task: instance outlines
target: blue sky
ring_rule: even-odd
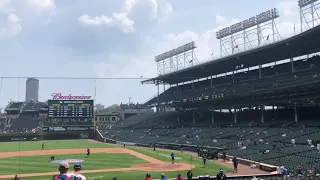
[[[219,56],[219,42],[215,37],[215,32],[221,28],[275,7],[280,11],[281,17],[276,22],[281,35],[286,36],[293,33],[293,24],[299,24],[299,10],[296,0],[196,0],[82,0],[0,0],[0,77],[7,76],[18,77],[76,77],[119,78],[123,77],[138,78],[142,75],[146,77],[153,77],[157,75],[156,64],[153,56],[193,40],[199,45],[195,53],[200,61],[207,60],[213,52],[214,56]],[[106,105],[123,102],[128,102],[128,97],[132,97],[132,102],[144,102],[156,94],[156,87],[152,85],[141,85],[139,80],[98,80],[96,84],[97,90],[97,102]],[[49,99],[52,92],[60,92],[64,94],[85,95],[94,95],[95,80],[78,80],[40,79],[40,100]],[[0,107],[5,107],[9,100],[22,101],[25,97],[25,78],[18,78],[0,80],[2,84],[0,96]]]

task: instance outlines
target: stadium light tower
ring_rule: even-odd
[[[199,63],[195,55],[194,50],[196,46],[194,41],[191,42],[177,48],[171,50],[156,56],[155,59],[157,66],[158,75],[161,75],[180,70],[194,65]]]
[[[221,57],[233,54],[236,52],[242,51],[258,46],[268,43],[276,41],[281,39],[280,35],[277,28],[274,20],[279,17],[278,10],[275,8],[261,13],[248,19],[232,25],[221,30],[216,33],[216,38],[220,40],[220,51]]]
[[[319,25],[320,15],[319,17],[320,11],[320,2],[317,0],[299,0],[298,3],[298,4],[300,8],[300,20],[301,32],[305,31],[318,25]]]

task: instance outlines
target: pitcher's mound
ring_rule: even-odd
[[[141,171],[141,169],[149,171],[171,171],[188,170],[193,168],[196,166],[192,165],[183,163],[174,163],[176,164],[168,163],[155,164],[151,163],[147,163],[143,164],[137,164],[132,166],[132,168],[139,170],[140,169]]]

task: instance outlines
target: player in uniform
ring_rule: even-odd
[[[204,167],[206,167],[206,158],[207,158],[205,153],[204,152],[202,156]]]
[[[172,151],[171,158],[172,160],[172,164],[174,164],[174,156],[175,156],[173,152]]]
[[[44,150],[44,143],[42,143],[42,150]]]
[[[87,149],[87,157],[89,157],[90,153],[90,149],[88,147]]]

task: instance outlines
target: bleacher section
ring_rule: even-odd
[[[33,114],[20,114],[17,118],[11,119],[10,118],[9,130],[12,132],[18,133],[25,132],[32,132],[32,128],[33,129],[37,128],[40,124],[40,122],[38,116]]]
[[[266,110],[264,113],[265,117],[265,123],[261,123],[260,118],[260,111],[251,109],[238,112],[238,123],[234,125],[233,118],[234,114],[226,112],[215,112],[215,124],[211,123],[210,113],[206,112],[197,113],[197,124],[192,124],[192,112],[181,112],[179,116],[181,121],[177,121],[177,113],[173,112],[165,113],[156,113],[147,117],[146,115],[139,115],[131,117],[129,121],[120,122],[110,129],[104,131],[104,137],[124,142],[130,142],[147,144],[150,143],[172,143],[194,145],[217,147],[221,147],[226,149],[228,155],[235,156],[263,163],[287,167],[293,174],[298,165],[303,165],[304,170],[309,170],[313,167],[317,167],[320,160],[319,153],[316,147],[316,141],[320,142],[320,123],[318,118],[320,107],[306,108],[299,108],[301,122],[295,123],[292,117],[294,111],[291,109]],[[314,147],[309,146],[307,140],[313,140]],[[295,144],[292,144],[292,139],[295,139]]]
[[[286,63],[275,66],[263,67],[261,71],[262,75],[259,79],[259,69],[251,70],[250,71],[236,72],[233,76],[231,75],[219,77],[198,82],[193,85],[191,84],[180,85],[179,88],[172,87],[164,92],[159,96],[160,103],[165,102],[180,102],[195,101],[211,99],[222,99],[251,94],[256,93],[264,93],[270,91],[274,91],[297,86],[305,86],[320,81],[320,56],[317,55],[307,59],[300,60],[295,62],[294,73],[291,72],[291,63]],[[145,104],[158,104],[158,98],[153,98]]]
[[[38,102],[28,101],[26,102],[10,102],[5,109],[6,113],[3,117],[6,121],[7,122],[5,130],[6,133],[15,133],[28,132],[32,132],[33,129],[35,129],[42,124],[41,118],[42,120],[44,116],[40,116],[44,113],[42,112],[43,110],[46,115],[47,113],[47,104],[44,102]]]

